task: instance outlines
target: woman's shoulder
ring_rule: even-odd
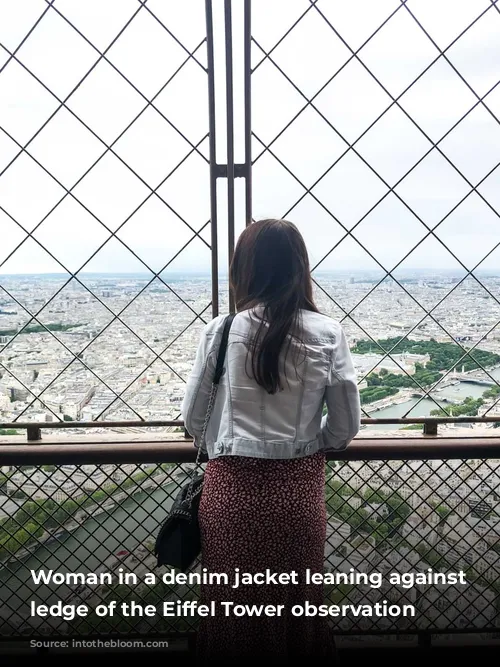
[[[223,314],[215,317],[206,324],[203,332],[206,337],[212,338],[222,334],[225,322],[229,314]],[[241,333],[249,328],[250,320],[248,311],[244,311],[235,314],[231,327],[230,334],[237,333]]]
[[[302,322],[304,337],[313,340],[320,339],[335,342],[342,333],[342,326],[338,321],[328,316],[318,312],[310,311],[303,311]]]
[[[304,340],[309,340],[328,341],[335,342],[342,334],[343,329],[340,323],[334,319],[321,313],[303,310],[302,313],[302,336]],[[231,333],[238,335],[248,334],[255,326],[258,321],[252,311],[248,310],[244,310],[236,314],[231,329]],[[227,314],[223,314],[215,317],[206,324],[204,330],[204,335],[209,338],[213,338],[222,333]]]
[[[215,317],[206,324],[203,330],[203,334],[207,337],[211,337],[218,334],[218,333],[222,333],[223,325],[227,315],[223,315],[219,315]]]

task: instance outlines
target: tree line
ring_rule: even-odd
[[[373,350],[374,342],[367,340],[358,341],[352,351],[356,354],[363,354],[374,353],[382,349],[386,352],[397,354],[408,353],[422,355],[428,355],[429,359],[425,364],[416,363],[414,373],[410,375],[406,373],[392,373],[383,367],[379,372],[372,372],[366,377],[367,387],[360,390],[361,403],[365,404],[374,402],[395,394],[402,388],[412,388],[416,390],[429,387],[438,382],[446,372],[458,365],[465,371],[469,371],[484,367],[489,367],[500,364],[500,355],[495,354],[487,351],[475,349],[471,352],[472,358],[467,356],[462,359],[464,353],[460,347],[452,343],[440,343],[432,339],[428,341],[414,341],[407,339],[389,338],[377,340],[377,350]]]

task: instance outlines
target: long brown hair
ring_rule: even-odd
[[[300,339],[301,309],[318,312],[313,300],[311,278],[307,250],[302,236],[294,224],[286,220],[266,219],[249,225],[238,238],[230,269],[230,283],[237,311],[263,306],[264,310],[257,332],[252,343],[252,374],[258,384],[272,395],[282,388],[280,372],[280,355],[286,343],[285,358],[293,338]]]

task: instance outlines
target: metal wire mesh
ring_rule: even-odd
[[[177,284],[164,273],[193,250],[198,259],[211,251],[207,225],[177,193],[180,177],[208,189],[208,122],[197,121],[177,93],[206,97],[207,76],[204,10],[200,3],[187,22],[154,0],[107,4],[104,36],[91,25],[103,8],[82,13],[74,3],[44,1],[27,14],[13,37],[3,35],[0,76],[6,91],[16,81],[19,108],[36,102],[42,111],[15,123],[8,106],[1,120],[1,135],[6,147],[0,174],[2,224],[13,238],[0,263],[1,271],[38,249],[61,276],[29,299],[17,281],[3,277],[0,283],[6,306],[17,310],[3,342],[1,369],[15,400],[14,417],[63,419],[57,397],[84,379],[87,390],[76,402],[79,420],[89,392],[98,395],[87,411],[92,419],[149,419],[159,417],[156,399],[136,391],[145,384],[162,384],[162,373],[179,394],[190,363],[176,364],[179,350],[192,350],[211,303],[206,286]],[[351,337],[371,342],[376,360],[359,374],[361,387],[383,363],[391,361],[396,373],[406,375],[417,397],[404,414],[417,417],[426,398],[442,414],[452,414],[435,393],[445,387],[457,365],[468,363],[481,372],[480,378],[498,386],[497,374],[476,353],[496,335],[500,312],[495,280],[480,275],[485,262],[494,261],[500,241],[494,234],[480,242],[473,262],[450,236],[450,228],[462,225],[469,206],[496,226],[498,215],[495,151],[466,155],[456,145],[475,146],[478,122],[493,147],[498,138],[497,75],[479,78],[464,56],[484,34],[492,45],[500,30],[500,14],[495,0],[458,8],[441,1],[437,13],[410,0],[388,1],[354,14],[345,3],[333,9],[320,0],[291,3],[269,22],[258,2],[253,3],[253,89],[255,196],[258,208],[270,191],[261,184],[276,180],[272,208],[283,205],[280,215],[315,219],[313,273],[320,306],[343,320]],[[455,345],[461,356],[425,384],[405,367],[396,352],[411,341],[433,338]],[[404,278],[403,269],[416,258],[433,252],[451,261],[459,277],[426,291]],[[355,289],[343,290],[343,283],[322,275],[322,269],[353,247],[378,275]],[[136,231],[165,216],[162,234],[185,233],[169,260],[157,263],[138,249]],[[99,257],[101,264],[117,254],[145,275],[119,291],[88,274]],[[78,221],[70,233],[92,237],[92,251],[69,261],[53,239],[62,233],[58,222],[72,216]],[[23,334],[35,335],[59,362],[33,379],[21,342]],[[160,339],[140,319],[156,292],[159,306],[181,307]],[[394,310],[405,310],[405,323],[392,339],[377,334],[381,329],[370,314],[385,301]],[[475,329],[471,343],[460,341],[460,327],[447,313],[466,302],[478,320],[486,307],[489,314]],[[106,340],[128,344],[135,372],[112,374],[102,359],[111,355]],[[42,59],[49,36],[57,50],[69,45],[79,53],[78,66],[65,71],[55,59]],[[69,153],[78,135],[90,146],[83,161],[50,155],[51,140],[67,141]],[[75,297],[92,311],[96,328],[58,316]],[[9,190],[24,185],[43,197],[39,207],[25,207]],[[276,88],[272,117],[262,91],[262,80]],[[418,106],[435,104],[446,110],[431,121]],[[312,143],[316,158],[295,159],[304,141]],[[393,67],[398,50],[414,59],[399,71]],[[145,124],[157,145],[157,153],[144,151]],[[127,58],[127,46],[145,34],[148,42]],[[97,98],[112,110],[109,118],[92,110]],[[389,67],[380,54],[381,43],[393,44]],[[432,179],[445,188],[447,195],[433,200]],[[497,399],[480,408],[480,414],[496,412]],[[298,61],[294,56],[298,42],[309,45]],[[175,394],[166,417],[178,417]],[[345,208],[342,190],[349,192],[349,208]],[[132,193],[124,206],[120,190]],[[421,206],[426,197],[432,200],[431,210]],[[408,242],[393,246],[397,234]],[[346,108],[352,118],[351,125],[345,123]],[[353,191],[367,191],[356,201]],[[285,176],[283,195],[276,192]],[[400,35],[412,37],[407,46]]]
[[[500,483],[496,460],[440,460],[432,461],[368,461],[333,462],[328,466],[325,485],[328,515],[324,573],[342,573],[347,581],[325,586],[325,604],[341,606],[382,603],[414,606],[416,616],[354,617],[351,613],[331,619],[336,632],[410,633],[419,631],[498,630],[498,587],[500,575]],[[13,468],[2,479],[3,490],[1,538],[1,635],[141,633],[181,632],[196,628],[196,618],[130,617],[100,618],[94,614],[72,620],[30,618],[27,603],[52,604],[59,600],[71,604],[87,604],[91,609],[110,600],[160,605],[166,600],[198,599],[199,586],[165,584],[160,580],[166,568],[157,569],[152,547],[158,530],[179,487],[186,480],[187,464],[154,464],[55,466]],[[111,573],[112,582],[99,585],[33,583],[31,572]],[[465,572],[465,585],[411,583],[407,576],[428,573],[430,567],[434,573]],[[137,582],[119,582],[119,571],[136,574]],[[365,574],[367,579],[354,585],[348,578],[352,572]],[[143,584],[146,572],[156,574],[156,584]],[[394,574],[406,575],[398,584],[389,584]],[[374,573],[382,573],[383,580],[372,579]]]
[[[95,404],[92,419],[114,417],[148,419],[151,396],[136,398],[138,383],[164,384],[161,375],[182,387],[188,364],[175,362],[181,348],[191,351],[200,325],[206,322],[210,299],[205,290],[193,300],[192,285],[187,289],[164,273],[195,246],[200,259],[211,249],[207,238],[208,222],[190,214],[181,201],[182,212],[176,208],[175,189],[186,176],[197,186],[195,172],[207,164],[207,118],[194,119],[190,126],[182,116],[183,104],[171,102],[183,86],[195,87],[191,94],[206,98],[205,36],[202,6],[187,33],[179,20],[180,10],[170,11],[159,3],[142,1],[86,8],[62,2],[39,3],[39,11],[21,21],[22,38],[0,44],[5,60],[0,61],[0,84],[7,93],[15,81],[14,104],[39,104],[42,112],[17,121],[9,113],[9,105],[2,111],[1,138],[9,148],[0,170],[2,225],[8,242],[1,258],[0,269],[7,274],[17,257],[28,263],[39,252],[59,276],[37,290],[32,283],[29,298],[13,277],[1,277],[2,303],[16,312],[3,311],[6,326],[0,367],[4,378],[24,400],[14,419],[44,413],[53,419],[62,419],[57,397],[71,386],[87,386],[75,403],[85,407],[90,392]],[[88,273],[100,258],[100,267],[116,254],[124,267],[132,261],[136,273],[132,287],[121,289]],[[154,260],[155,269],[134,245],[139,228],[148,231],[178,236],[176,243]],[[27,376],[21,336],[30,333],[32,342],[36,331],[36,346],[59,358],[48,373],[35,365],[36,379]],[[140,314],[156,297],[156,302],[176,312],[176,321],[153,337]],[[109,346],[123,341],[133,352],[133,371],[111,375]],[[80,71],[65,71],[53,57],[43,63],[44,47],[51,51],[66,47],[76,54]],[[67,306],[75,300],[91,310],[94,328],[73,326]],[[32,189],[34,198],[44,188],[48,193],[39,206],[26,209],[16,195],[7,195],[9,187]],[[69,233],[66,241],[76,245],[91,237],[92,252],[69,257],[70,267],[57,237]],[[141,49],[131,61],[126,52],[140,39]],[[174,401],[168,409],[169,418],[178,418],[179,410]],[[51,159],[50,142],[59,146],[58,160]],[[92,23],[105,18],[105,37]],[[74,148],[78,147],[86,159],[75,159]],[[69,148],[66,155],[59,150],[66,140]],[[101,110],[97,115],[91,108],[97,104]],[[80,319],[85,309],[73,314]],[[123,196],[124,188],[134,195]],[[167,65],[157,61],[167,57]],[[87,144],[92,150],[81,150]]]
[[[458,6],[443,1],[430,5],[409,0],[352,6],[312,0],[294,4],[270,26],[256,13],[253,31],[254,189],[257,200],[254,211],[272,204],[262,189],[271,176],[279,186],[277,215],[296,221],[310,244],[318,303],[342,321],[352,338],[371,342],[374,364],[359,375],[360,386],[386,362],[391,361],[396,374],[406,375],[419,400],[411,402],[403,416],[420,416],[421,402],[428,398],[442,414],[453,414],[448,406],[439,405],[436,391],[444,387],[457,367],[469,361],[482,377],[498,387],[498,377],[478,359],[478,351],[494,335],[499,322],[497,282],[480,273],[497,251],[499,240],[493,230],[498,218],[498,200],[491,192],[500,166],[494,152],[476,154],[470,145],[479,142],[477,127],[481,123],[487,139],[495,145],[498,138],[498,72],[484,83],[470,65],[475,40],[500,35],[499,10],[495,1]],[[406,369],[397,351],[432,338],[455,345],[460,354],[452,366],[441,367],[439,377],[422,384],[417,374]],[[491,320],[476,329],[471,343],[462,343],[459,307],[473,311],[481,298],[481,309],[490,311]],[[419,280],[408,280],[406,268],[428,256],[426,285],[419,290]],[[490,233],[474,239],[466,233],[467,226],[491,220]],[[353,267],[347,269],[343,253],[370,272],[373,276],[353,279]],[[453,266],[454,281],[440,275],[440,261]],[[337,261],[344,270],[339,279],[327,275]],[[390,319],[403,320],[389,340]],[[490,414],[498,407],[494,399],[479,413]],[[465,235],[461,245],[450,234],[451,227]],[[473,260],[465,251],[471,242],[478,247]],[[432,180],[447,193],[435,196]],[[274,108],[273,122],[268,121],[264,109]],[[360,282],[359,289],[345,287]],[[432,280],[433,266],[438,275]]]

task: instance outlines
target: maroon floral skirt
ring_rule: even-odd
[[[210,572],[228,574],[230,585],[206,585],[201,587],[201,603],[216,602],[217,616],[202,618],[197,642],[198,654],[201,664],[219,663],[225,659],[266,657],[283,664],[296,657],[319,657],[332,659],[335,654],[334,645],[325,618],[294,616],[289,612],[294,605],[303,605],[307,601],[314,605],[324,604],[322,585],[304,583],[305,568],[315,572],[323,572],[326,519],[324,492],[325,476],[324,454],[319,453],[309,457],[290,460],[268,460],[239,457],[223,457],[208,461],[199,512],[202,541],[202,566]],[[247,573],[266,572],[297,573],[298,584],[247,585],[233,588],[235,567]],[[225,617],[221,601],[244,605],[285,605],[281,616]]]

